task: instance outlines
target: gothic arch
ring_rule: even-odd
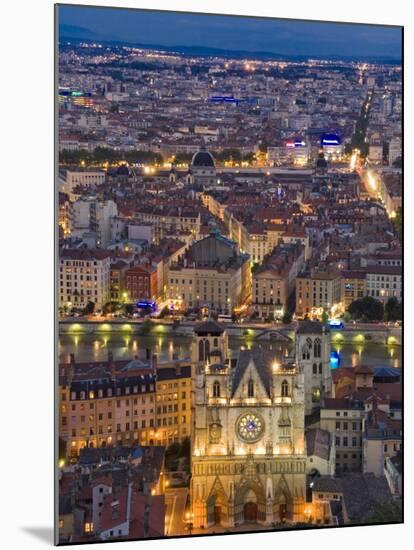
[[[283,473],[276,488],[274,500],[274,516],[276,521],[279,522],[284,523],[285,521],[293,519],[293,498],[288,485],[285,478]]]
[[[206,501],[207,509],[207,519],[208,525],[220,524],[228,522],[228,498],[219,477],[217,475],[216,477]]]
[[[321,342],[320,338],[316,338],[314,341],[314,357],[319,358],[321,357]]]
[[[254,505],[256,509],[256,517],[254,521],[259,521],[257,522],[265,521],[266,517],[266,503],[264,487],[258,478],[250,479],[245,478],[240,481],[235,490],[234,513],[234,518],[237,523],[243,523],[249,519],[246,516],[246,506]]]

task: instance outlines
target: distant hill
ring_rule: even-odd
[[[115,40],[107,36],[101,35],[82,27],[62,24],[60,27],[60,41],[82,41],[86,42],[91,41],[98,41],[106,45],[135,47],[145,49],[152,49],[192,56],[211,57],[215,56],[224,58],[243,59],[247,58],[261,60],[279,60],[304,61],[308,59],[316,59],[338,61],[359,61],[380,63],[401,64],[400,60],[392,57],[376,56],[365,56],[357,57],[353,56],[323,55],[289,55],[271,52],[263,51],[231,50],[210,47],[196,46],[188,46],[180,45],[168,46],[160,44],[147,44]]]

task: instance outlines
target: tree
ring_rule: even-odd
[[[134,304],[130,303],[127,303],[123,305],[124,313],[126,316],[130,316],[133,314],[134,310]]]
[[[285,324],[290,324],[292,321],[292,313],[288,310],[286,310],[282,318],[282,322]]]
[[[387,320],[390,321],[394,321],[401,320],[402,318],[402,304],[400,303],[396,297],[390,297],[385,306],[385,315]]]
[[[328,321],[329,319],[329,315],[328,314],[324,309],[322,315],[321,320],[323,324],[326,324]]]
[[[191,160],[192,160],[193,154],[191,153],[178,153],[175,157],[174,162],[177,164],[190,164]]]
[[[169,310],[168,306],[164,306],[164,308],[160,311],[159,316],[160,319],[164,318],[170,314],[170,308]]]
[[[115,301],[110,301],[110,302],[105,303],[102,309],[104,315],[106,315],[109,313],[113,313],[118,309],[120,308],[120,303]]]
[[[397,501],[389,501],[389,502],[374,504],[369,512],[362,519],[361,523],[393,523],[402,521],[402,515],[401,504]]]
[[[384,316],[384,308],[383,303],[379,301],[370,296],[365,296],[364,298],[353,301],[348,308],[348,311],[351,315],[353,319],[360,319],[362,318],[367,321],[382,320]]]
[[[95,307],[95,303],[89,300],[85,308],[84,309],[84,315],[91,315],[94,313]]]

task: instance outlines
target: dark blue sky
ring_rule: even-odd
[[[363,58],[374,56],[401,59],[401,29],[392,27],[279,20],[261,18],[249,18],[177,13],[118,9],[60,6],[59,11],[59,21],[61,34],[82,38],[90,38],[98,40],[117,40],[140,44],[174,46],[199,46],[233,50],[241,50],[254,52],[265,51],[284,55],[315,56],[338,56]]]

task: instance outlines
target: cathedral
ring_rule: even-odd
[[[196,369],[194,381],[194,413],[191,495],[194,528],[210,528],[217,524],[231,529],[246,523],[270,525],[304,521],[304,511],[306,496],[306,453],[304,437],[305,399],[304,372],[291,356],[278,363],[273,354],[261,349],[242,350],[237,360],[229,361],[227,351],[227,334],[221,325],[212,321],[207,321],[196,326],[193,358]]]

